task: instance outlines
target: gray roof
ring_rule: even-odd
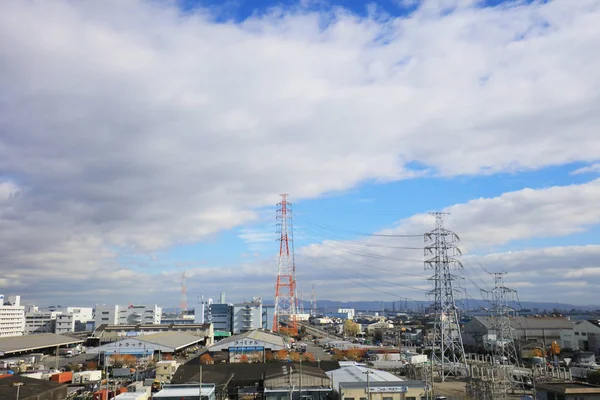
[[[164,332],[166,333],[161,333],[139,336],[136,338],[142,341],[149,343],[157,344],[163,346],[172,348],[176,350],[191,346],[198,343],[204,339],[190,334],[175,332]]]
[[[510,324],[512,328],[521,330],[532,329],[571,329],[574,327],[574,323],[566,318],[562,317],[520,317],[510,318]],[[492,329],[494,325],[494,317],[477,316],[472,319],[480,321],[487,329]]]
[[[42,334],[36,334],[20,336],[6,337],[0,338],[0,353],[8,354],[28,351],[47,348],[54,348],[60,346],[64,346],[72,344],[78,344],[84,342],[82,340],[62,335],[50,333],[46,333]]]
[[[410,380],[406,381],[384,382],[369,382],[369,387],[389,387],[391,386],[396,387],[401,386],[423,388],[425,387],[425,382],[416,380]],[[348,389],[358,388],[362,388],[366,387],[366,382],[340,382],[340,387]]]
[[[371,383],[378,382],[400,382],[404,380],[388,372],[370,368],[357,364],[353,365],[343,366],[339,369],[327,372],[327,375],[335,382],[339,384],[353,382],[364,382],[366,385],[367,377],[366,371],[369,373],[369,380]]]
[[[279,335],[264,331],[260,330],[253,330],[241,334],[235,335],[225,339],[221,340],[208,348],[212,351],[228,348],[230,344],[234,344],[237,340],[250,339],[255,340],[270,344],[284,348],[286,343],[283,337]]]

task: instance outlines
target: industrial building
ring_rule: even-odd
[[[572,330],[561,330],[560,346],[565,349],[581,350],[593,352],[596,355],[600,355],[600,321],[596,320],[584,320],[576,322]]]
[[[573,322],[566,318],[562,317],[514,317],[510,319],[510,325],[514,332],[514,338],[523,342],[540,343],[546,346],[550,345],[553,341],[561,341],[561,332],[566,331],[572,331],[574,327]],[[494,330],[494,322],[492,317],[487,317],[475,316],[466,324],[462,330],[463,342],[465,346],[484,347],[495,341],[496,333]]]
[[[340,363],[340,369],[327,372],[327,374],[334,383],[333,389],[337,394],[339,399],[350,400],[357,400],[369,398],[371,400],[414,400],[421,399],[425,394],[425,383],[421,381],[406,381],[401,379],[390,373],[384,371],[368,368],[358,364],[350,362],[351,363]]]
[[[206,384],[202,383],[200,388],[199,382],[195,384],[179,384],[165,385],[161,391],[153,394],[153,399],[170,400],[193,399],[212,400],[216,400],[216,389],[214,384]]]
[[[4,295],[0,293],[0,338],[4,337],[19,336],[24,335],[25,329],[25,312],[24,307],[20,305],[20,296],[9,297],[5,299]]]
[[[22,336],[6,337],[0,338],[0,357],[4,356],[6,357],[13,356],[35,351],[43,351],[54,352],[59,347],[65,347],[77,345],[83,343],[83,340],[61,335],[50,333],[45,333],[43,334],[39,334]]]
[[[251,358],[255,357],[263,361],[267,353],[278,352],[276,351],[287,349],[286,342],[282,336],[270,333],[260,330],[254,330],[242,334],[231,336],[220,341],[211,346],[209,346],[207,350],[215,360],[222,360],[230,362],[238,362],[244,356]]]
[[[87,349],[87,354],[116,355],[133,355],[137,357],[147,357],[160,354],[160,357],[168,355],[182,354],[191,349],[196,352],[204,338],[180,332],[168,332],[162,333],[125,337],[118,340],[110,342],[97,347]]]
[[[56,318],[58,313],[54,311],[30,311],[25,313],[25,335],[44,333],[55,333],[56,322]]]
[[[162,308],[156,305],[151,306],[145,305],[130,305],[126,306],[120,305],[96,305],[95,310],[95,326],[98,327],[101,325],[118,325],[153,324],[161,324]]]
[[[97,328],[89,338],[90,341],[102,344],[117,341],[129,337],[149,336],[157,334],[173,332],[182,333],[198,337],[200,338],[200,343],[206,346],[211,345],[214,341],[214,332],[211,324],[174,324],[168,325],[160,324],[158,325],[153,324],[149,325],[102,325]]]
[[[268,330],[272,329],[274,314],[274,306],[263,306],[261,298],[253,298],[250,302],[235,303],[231,304],[223,303],[214,303],[212,298],[206,299],[202,298],[198,306],[195,310],[195,323],[212,323],[215,332],[228,332],[233,334],[237,334],[260,328]],[[222,293],[220,301],[224,301],[224,293]]]

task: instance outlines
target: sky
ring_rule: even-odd
[[[197,1],[145,0],[68,1],[0,1],[0,294],[21,295],[24,304],[90,306],[97,304],[155,303],[169,308],[181,304],[181,274],[186,273],[187,301],[193,307],[199,296],[216,297],[224,290],[228,301],[274,298],[278,259],[276,208],[281,193],[288,193],[292,208],[298,292],[308,301],[313,285],[318,300],[428,300],[431,270],[424,269],[423,234],[435,228],[434,211],[445,211],[444,226],[459,235],[462,267],[454,271],[469,298],[482,298],[493,286],[492,272],[506,272],[506,286],[516,289],[520,300],[597,305],[600,286],[600,112],[600,0],[501,1],[491,0],[272,1],[268,0]]]

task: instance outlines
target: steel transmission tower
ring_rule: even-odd
[[[298,331],[297,320],[297,313],[298,303],[296,289],[295,264],[293,246],[293,228],[291,214],[291,204],[287,202],[287,194],[281,194],[282,200],[277,206],[277,215],[280,239],[278,270],[276,286],[273,331],[276,332],[280,330],[282,321],[286,324],[290,335],[296,335]]]
[[[444,228],[443,223],[443,212],[430,213],[436,217],[436,228],[424,236],[426,245],[424,249],[425,256],[430,258],[425,261],[425,270],[431,269],[435,274],[429,278],[434,284],[434,289],[429,293],[433,295],[434,301],[433,307],[435,314],[433,333],[431,340],[432,351],[431,356],[432,370],[436,369],[444,382],[447,375],[460,372],[466,375],[467,371],[465,354],[459,324],[458,310],[454,298],[455,290],[452,283],[458,277],[450,272],[451,269],[463,269],[462,264],[453,257],[462,254],[456,244],[460,239],[456,234]]]
[[[495,286],[493,290],[489,291],[482,291],[487,294],[492,307],[492,324],[493,328],[496,333],[496,339],[494,349],[494,354],[498,360],[504,364],[515,365],[519,365],[519,359],[515,339],[514,330],[511,326],[510,321],[511,316],[514,316],[515,310],[509,306],[509,302],[516,300],[516,291],[505,286],[504,279],[505,272],[500,273],[493,273]]]

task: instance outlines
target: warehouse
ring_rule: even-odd
[[[421,381],[405,381],[390,373],[383,371],[365,367],[354,363],[340,363],[342,368],[327,372],[334,384],[333,390],[338,394],[338,398],[346,400],[356,400],[368,398],[371,400],[413,400],[420,399],[425,393],[425,384]]]
[[[40,351],[55,352],[58,347],[71,347],[83,343],[83,340],[61,335],[50,333],[43,334],[37,334],[21,336],[4,337],[0,338],[0,357],[10,357],[34,351]]]
[[[206,346],[211,345],[214,341],[214,333],[212,324],[172,324],[168,325],[164,324],[151,324],[147,325],[99,325],[89,340],[98,344],[98,345],[119,340],[130,337],[137,337],[154,335],[164,333],[181,333],[196,336],[201,339],[201,344]]]
[[[171,332],[165,333],[126,338],[93,348],[87,350],[87,354],[109,354],[132,355],[138,357],[149,356],[154,354],[158,354],[162,356],[182,354],[190,350],[197,350],[202,339],[200,337],[183,333]]]
[[[254,330],[239,335],[235,335],[220,341],[213,345],[208,347],[208,351],[215,360],[225,360],[229,362],[238,362],[245,357],[251,360],[263,361],[267,354],[287,349],[286,341],[282,336],[270,333],[260,330]]]
[[[550,345],[553,341],[559,342],[561,338],[561,331],[568,330],[573,330],[574,326],[573,322],[563,317],[518,317],[510,319],[510,324],[514,331],[515,338],[523,342],[527,342],[540,343],[546,346]],[[495,340],[494,321],[492,317],[487,317],[475,316],[464,327],[462,331],[463,337],[463,342],[465,346],[480,347],[484,347]]]

